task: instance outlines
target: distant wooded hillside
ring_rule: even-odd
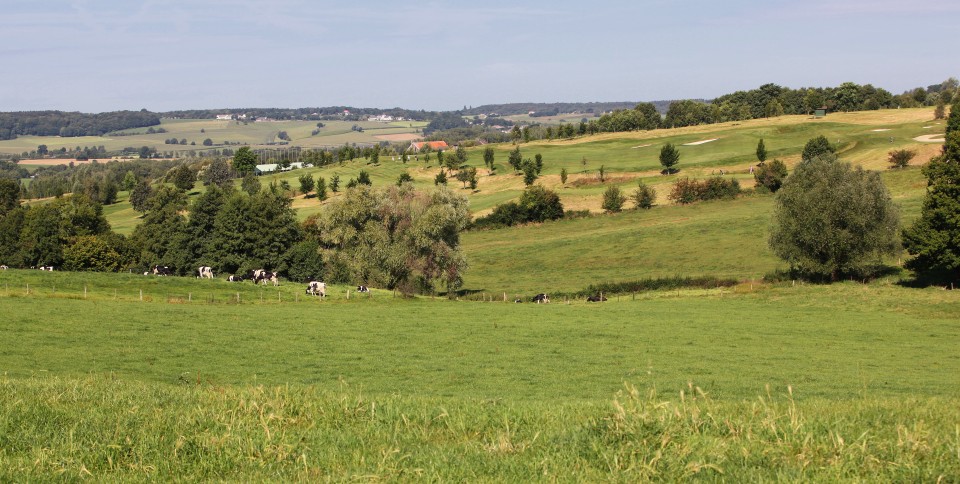
[[[0,140],[14,139],[20,135],[53,136],[71,137],[80,136],[98,136],[109,132],[131,128],[154,126],[160,124],[160,118],[158,114],[143,110],[139,111],[119,111],[91,114],[75,112],[49,111],[33,111],[0,113]]]

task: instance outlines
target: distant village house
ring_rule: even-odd
[[[440,151],[447,150],[449,147],[445,141],[430,141],[428,142],[412,142],[410,147],[410,151],[417,153],[422,149],[424,145],[428,145],[433,151]]]

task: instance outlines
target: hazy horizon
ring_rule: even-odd
[[[912,32],[949,32],[960,15],[960,4],[944,0],[919,0],[909,3],[891,0],[812,0],[807,2],[735,0],[718,5],[708,2],[649,1],[588,3],[567,1],[493,2],[430,2],[413,5],[377,0],[357,5],[289,0],[266,3],[244,0],[182,1],[55,0],[42,3],[12,0],[0,20],[0,26],[10,40],[0,50],[11,69],[0,81],[0,111],[54,110],[92,112],[147,109],[156,112],[193,109],[282,108],[336,106],[438,110],[455,110],[467,106],[521,102],[611,102],[709,98],[771,82],[792,88],[837,86],[843,82],[869,83],[896,93],[955,77],[958,55],[938,42]]]

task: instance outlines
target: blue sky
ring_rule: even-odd
[[[897,93],[960,75],[960,50],[949,44],[960,18],[960,0],[826,0],[452,1],[360,1],[128,0],[118,1],[4,0],[0,15],[0,54],[5,68],[0,74],[0,111],[44,109],[78,110],[88,112],[145,108],[153,111],[238,107],[294,107],[342,105],[442,110],[489,103],[579,101],[631,101],[710,97],[771,82],[791,87],[836,85],[846,81],[870,83]]]

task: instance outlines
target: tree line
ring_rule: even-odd
[[[126,129],[160,125],[160,115],[142,109],[141,111],[117,111],[92,114],[75,112],[49,111],[0,112],[0,140],[14,139],[21,135],[74,137],[79,136],[99,136],[109,132]]]

